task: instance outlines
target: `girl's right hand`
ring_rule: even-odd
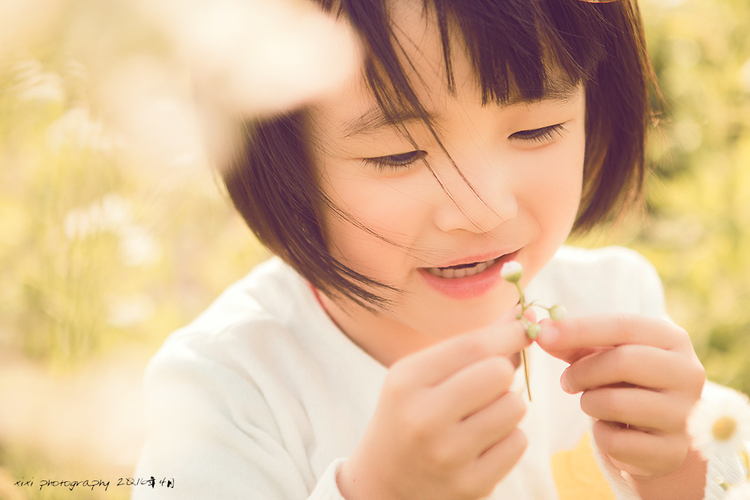
[[[526,437],[518,426],[527,409],[520,394],[509,392],[516,368],[509,358],[529,345],[523,326],[515,318],[515,310],[498,326],[449,339],[401,359],[392,365],[387,375],[376,410],[359,445],[340,470],[337,479],[339,490],[346,500],[476,499],[489,495],[495,486],[517,463],[526,448]]]

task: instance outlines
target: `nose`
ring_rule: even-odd
[[[484,157],[478,160],[469,160],[464,158],[461,164],[449,162],[434,171],[441,191],[441,200],[434,213],[435,225],[444,232],[463,230],[478,233],[487,233],[517,216],[518,210],[516,194],[510,179],[503,174],[503,167]]]

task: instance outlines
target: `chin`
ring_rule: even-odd
[[[423,331],[433,337],[448,338],[478,330],[488,327],[497,321],[513,307],[515,303],[506,308],[500,307],[494,307],[490,309],[482,310],[468,310],[464,309],[459,312],[449,312],[440,314],[436,311],[426,317],[423,323],[426,327]]]

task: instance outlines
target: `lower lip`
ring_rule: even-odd
[[[501,279],[500,272],[504,263],[515,259],[519,251],[517,251],[501,257],[491,266],[484,271],[471,276],[459,278],[443,278],[435,275],[423,268],[419,268],[419,272],[428,285],[440,293],[452,299],[464,300],[476,298],[485,294],[497,284]]]

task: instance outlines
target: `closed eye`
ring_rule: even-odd
[[[419,150],[393,155],[369,158],[364,158],[363,161],[367,164],[375,167],[380,170],[394,170],[412,165],[414,163],[425,158],[427,154],[425,151]]]
[[[516,132],[510,135],[509,138],[514,140],[525,141],[540,143],[554,142],[555,138],[562,136],[562,133],[566,130],[563,123],[549,126],[536,129],[527,130]]]

